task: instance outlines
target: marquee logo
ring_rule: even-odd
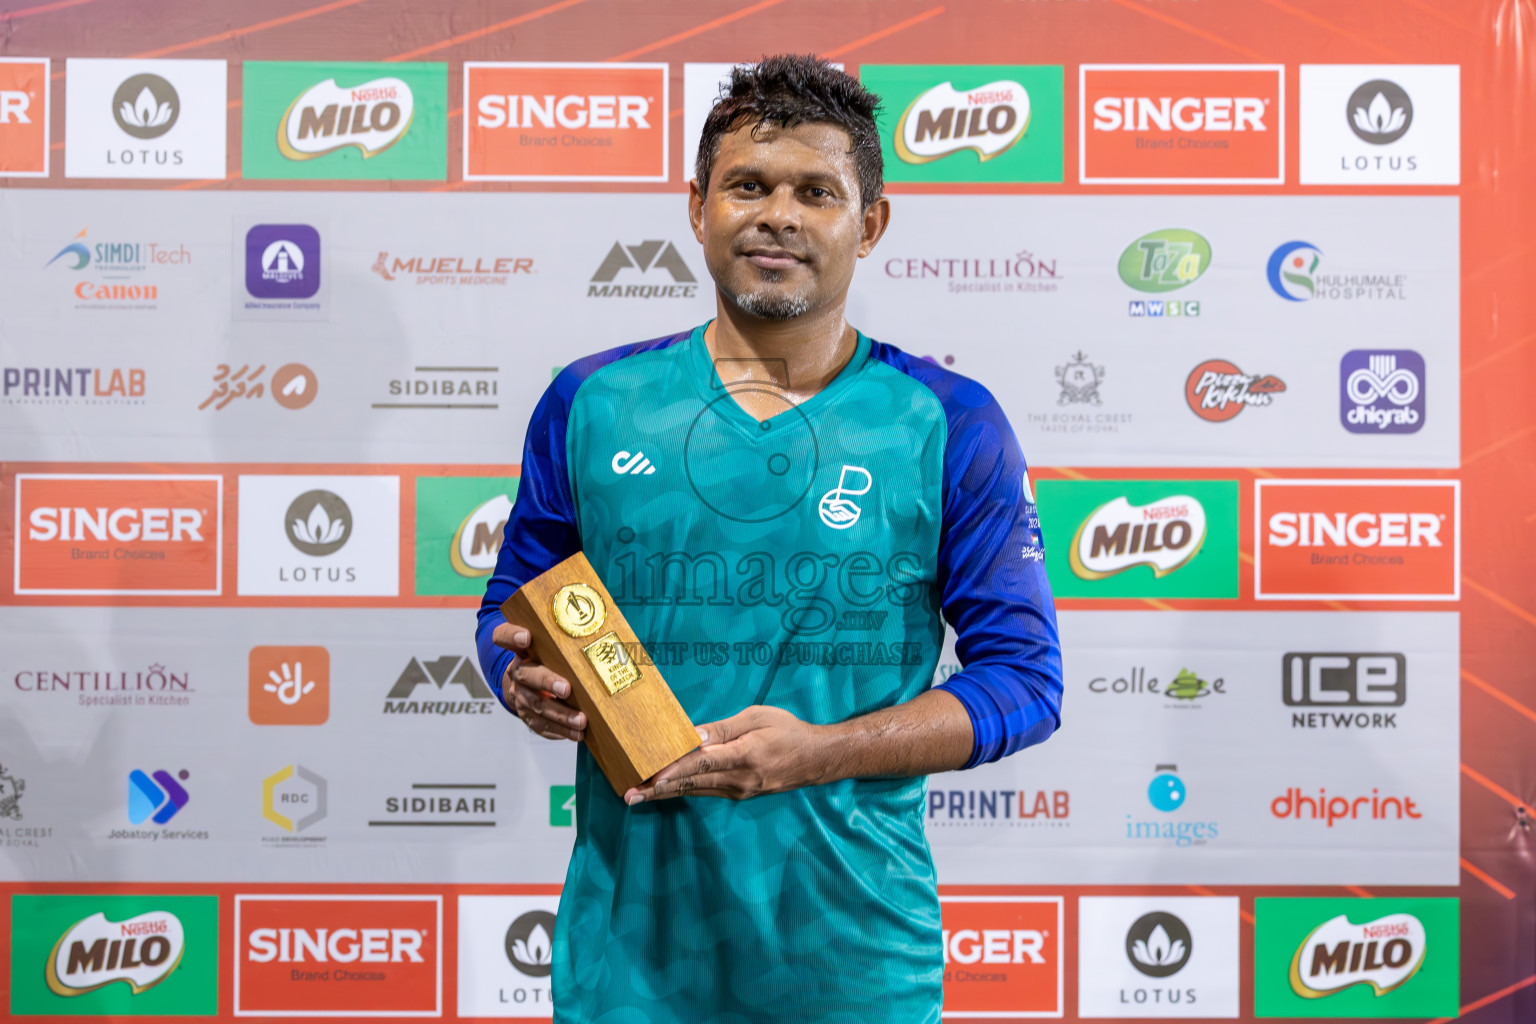
[[[590,280],[587,297],[626,298],[693,298],[697,293],[696,278],[672,242],[664,240],[647,240],[636,245],[615,242]],[[655,271],[664,271],[673,284],[652,284],[614,283],[621,273],[633,269],[655,281],[661,274],[651,275]]]
[[[1249,407],[1268,407],[1273,401],[1275,395],[1286,390],[1285,382],[1272,375],[1246,374],[1228,360],[1213,359],[1204,361],[1192,370],[1186,381],[1185,396],[1190,410],[1206,422],[1224,422],[1230,420]]]
[[[1100,579],[1139,565],[1149,566],[1156,578],[1180,569],[1198,554],[1206,535],[1206,514],[1199,501],[1187,495],[1174,495],[1143,506],[1133,505],[1122,496],[1099,507],[1082,523],[1072,541],[1070,556],[1073,573],[1084,579]]]
[[[47,177],[49,173],[50,63],[47,59],[0,57],[0,177]]]
[[[383,711],[387,714],[491,714],[496,704],[496,699],[474,665],[473,659],[460,655],[447,655],[434,659],[412,658],[386,695]]]
[[[1378,434],[1402,434],[1418,432],[1423,426],[1426,413],[1426,372],[1423,356],[1414,350],[1353,350],[1346,353],[1340,363],[1341,423],[1351,433]]]
[[[970,149],[982,162],[997,157],[1022,139],[1028,127],[1030,113],[1029,94],[1018,81],[1000,80],[961,93],[947,81],[926,90],[912,102],[897,121],[894,146],[900,159],[911,164],[925,163]]]
[[[1059,1016],[1062,1011],[1062,898],[1056,897],[1012,896],[955,896],[939,895],[942,919],[944,1014],[979,1017],[1002,1016]]]
[[[381,153],[400,140],[410,128],[414,113],[414,97],[409,85],[400,78],[382,77],[348,88],[340,88],[334,79],[328,79],[307,89],[294,100],[280,122],[277,144],[281,153],[290,160],[308,160],[349,146],[354,147],[367,159]]]

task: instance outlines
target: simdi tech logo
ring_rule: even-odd
[[[262,895],[235,895],[234,1015],[241,1016],[436,1017],[442,1013],[442,908],[440,896],[368,895]]]
[[[65,173],[68,178],[176,179],[222,179],[226,178],[227,64],[222,60],[150,60],[71,58],[66,61],[65,120]]]
[[[249,61],[244,63],[242,174],[247,179],[447,180],[447,64],[437,63],[289,62]]]
[[[878,117],[886,180],[894,182],[1059,182],[1063,180],[1063,70],[1061,66],[976,65],[862,65],[859,69],[860,82],[883,99]]]
[[[1255,598],[1259,600],[1338,600],[1361,599],[1395,601],[1459,599],[1460,567],[1460,481],[1424,480],[1257,480],[1255,499]]]
[[[86,596],[217,595],[223,592],[222,557],[223,478],[216,475],[86,474],[17,474],[15,478],[13,584],[16,595],[69,595]]]
[[[218,1011],[218,898],[213,896],[15,895],[11,897],[11,978],[10,1012],[15,1015],[160,1016],[211,1016]]]
[[[47,177],[49,173],[50,61],[45,58],[0,57],[0,177]]]
[[[1456,65],[1302,65],[1300,69],[1300,179],[1302,184],[1367,185],[1457,185],[1460,180],[1460,68]]]
[[[1285,164],[1284,65],[1253,64],[1229,65],[1086,64],[1080,66],[1079,141],[1079,177],[1083,184],[1283,184]]]
[[[948,1018],[1060,1017],[1063,1011],[1063,902],[1062,897],[941,895],[944,990],[943,1017]]]
[[[1078,1015],[1090,1019],[1199,1018],[1232,1018],[1238,1016],[1240,997],[1239,949],[1239,900],[1235,897],[1132,896],[1128,897],[1085,896],[1078,900],[1079,964],[1092,964],[1094,969],[1078,971]]]
[[[658,182],[668,181],[669,73],[665,63],[464,63],[464,180]]]
[[[511,516],[518,485],[518,477],[417,477],[415,481],[416,528],[415,591],[418,595],[445,595],[480,596],[485,590],[485,579],[493,572],[502,544],[505,527]]]
[[[1459,900],[1452,898],[1382,898],[1369,899],[1259,898],[1255,900],[1254,1016],[1260,1017],[1348,1019],[1444,1016],[1453,1018],[1459,1014]]]

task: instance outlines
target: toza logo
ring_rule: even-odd
[[[1132,966],[1141,973],[1150,977],[1163,978],[1176,974],[1187,964],[1193,951],[1192,937],[1189,929],[1182,920],[1173,914],[1158,911],[1143,915],[1132,924],[1125,937],[1126,952]]]
[[[1118,263],[1118,273],[1124,283],[1137,290],[1150,293],[1163,293],[1181,289],[1194,282],[1208,270],[1211,262],[1211,248],[1206,239],[1195,232],[1183,229],[1165,229],[1144,235],[1131,243],[1123,252]]]
[[[1422,966],[1427,948],[1425,927],[1418,917],[1406,912],[1387,915],[1362,924],[1353,924],[1344,913],[1321,924],[1305,937],[1291,960],[1289,978],[1292,991],[1303,998],[1319,998],[1332,995],[1357,984],[1368,984],[1376,997],[1385,995],[1408,981]]]
[[[824,524],[834,529],[843,530],[850,528],[857,522],[862,513],[861,507],[849,498],[868,494],[872,486],[872,477],[866,469],[856,466],[844,465],[840,472],[838,484],[823,495],[818,506],[819,515]],[[862,488],[849,487],[849,472],[862,476],[863,484]]]
[[[1155,578],[1167,575],[1185,565],[1197,555],[1206,537],[1206,513],[1200,502],[1189,495],[1173,495],[1142,506],[1134,506],[1123,496],[1097,507],[1080,525],[1073,539],[1069,555],[1072,571],[1082,579],[1102,579],[1141,564],[1150,567]]]
[[[1245,374],[1233,363],[1220,359],[1210,359],[1196,366],[1187,377],[1185,393],[1188,406],[1200,418],[1209,422],[1224,422],[1232,419],[1249,406],[1264,407],[1272,404],[1275,394],[1286,391],[1285,382],[1272,375]]]
[[[294,547],[305,554],[319,557],[331,555],[347,544],[353,515],[344,500],[333,492],[319,489],[303,492],[290,505],[285,516],[287,536]]]
[[[149,820],[158,825],[166,824],[189,802],[190,796],[177,779],[184,781],[189,778],[189,771],[181,770],[175,777],[163,770],[154,771],[152,777],[140,770],[135,769],[130,772],[128,780],[128,816],[131,823],[137,825]]]
[[[556,922],[556,915],[543,910],[533,910],[523,914],[514,920],[508,928],[504,940],[504,947],[508,960],[516,970],[529,977],[540,978],[550,977],[552,970],[552,954],[553,934]]]
[[[921,164],[967,150],[973,151],[983,163],[1002,154],[1023,138],[1030,120],[1030,95],[1018,81],[1000,80],[966,91],[959,91],[948,81],[924,91],[908,106],[897,122],[894,142],[897,155],[906,163]]]
[[[355,147],[365,159],[375,156],[399,141],[409,129],[414,115],[414,96],[409,85],[399,77],[382,77],[348,88],[339,87],[334,78],[316,84],[299,95],[280,119],[278,134],[278,149],[289,160],[308,160],[348,147]]]
[[[180,99],[174,87],[166,79],[154,74],[140,74],[127,78],[117,89],[112,100],[112,112],[118,127],[134,138],[143,139],[157,138],[169,132],[176,122],[180,112]]]
[[[1347,103],[1347,115],[1350,128],[1359,139],[1371,145],[1385,145],[1396,141],[1407,133],[1413,122],[1413,104],[1407,92],[1395,82],[1384,79],[1375,79],[1362,84],[1354,90]]]
[[[619,451],[614,456],[611,462],[611,467],[616,474],[623,475],[652,475],[655,471],[655,467],[652,463],[642,452],[638,451],[632,454],[627,451]]]
[[[175,915],[165,911],[151,911],[119,922],[109,921],[104,913],[99,912],[75,924],[61,936],[47,962],[46,977],[49,989],[58,996],[79,996],[118,981],[126,983],[132,994],[137,995],[165,980],[180,964],[186,943],[182,923]]]

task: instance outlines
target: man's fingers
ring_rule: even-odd
[[[626,802],[630,805],[685,796],[708,796],[741,799],[755,794],[757,790],[748,774],[740,770],[704,773],[638,787],[626,793]]]
[[[573,729],[584,729],[586,721],[583,713],[567,705],[520,687],[519,692],[526,695],[524,704],[530,713]]]
[[[493,631],[493,643],[501,648],[522,652],[526,652],[530,645],[531,639],[529,632],[522,627],[509,623],[504,623],[497,626]]]
[[[702,744],[712,746],[727,743],[739,737],[753,728],[752,719],[753,709],[749,708],[726,719],[702,724],[697,727]]]

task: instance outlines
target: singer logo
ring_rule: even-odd
[[[438,1016],[441,1012],[441,896],[296,896],[236,895],[235,1014],[239,1016]]]
[[[1278,184],[1284,182],[1284,70],[1282,65],[1084,65],[1080,66],[1079,149],[1081,182],[1093,184]]]
[[[189,476],[114,474],[19,474],[15,477],[14,582],[15,594],[100,595],[215,595],[222,591],[221,559],[222,478],[218,476]]]
[[[1261,480],[1256,483],[1256,521],[1255,598],[1262,600],[1370,599],[1375,600],[1455,600],[1459,598],[1459,481],[1348,480]]]
[[[667,64],[500,63],[465,62],[464,71],[464,180],[561,181],[667,181],[668,79]]]
[[[1062,1009],[1062,901],[1060,897],[1008,896],[940,896],[944,958],[944,1017],[1011,1017],[1060,1016]]]
[[[21,177],[47,177],[49,170],[49,60],[0,57],[0,176]]]

